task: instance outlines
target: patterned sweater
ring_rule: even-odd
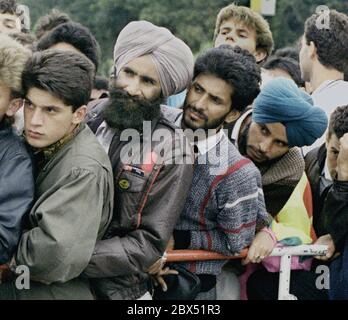
[[[242,249],[250,245],[254,237],[256,228],[260,228],[268,224],[268,215],[266,211],[262,189],[261,174],[251,161],[241,156],[237,150],[224,134],[221,139],[215,146],[204,155],[199,155],[196,160],[192,186],[183,211],[175,229],[190,232],[190,244],[188,249],[198,250],[199,249],[213,251],[226,255],[234,255],[240,253]],[[180,264],[197,274],[203,274],[218,275],[226,261],[208,261]]]

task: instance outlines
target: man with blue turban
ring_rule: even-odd
[[[300,148],[306,145],[310,145],[325,132],[328,121],[324,111],[314,106],[309,95],[299,89],[293,81],[285,78],[278,78],[268,82],[254,102],[253,108],[246,111],[233,126],[231,138],[241,153],[251,159],[260,170],[267,211],[272,217],[276,217],[285,206],[304,174],[305,164]],[[262,234],[258,234],[251,247],[251,253],[261,247],[265,248],[259,257],[253,258],[251,262],[260,262],[271,253],[274,244]]]
[[[264,88],[254,102],[253,108],[244,113],[235,124],[231,136],[232,140],[238,147],[241,153],[251,159],[258,167],[263,177],[263,186],[265,194],[267,210],[273,216],[277,215],[286,203],[303,174],[305,166],[303,157],[299,148],[313,144],[326,131],[328,120],[325,114],[321,109],[314,106],[311,97],[303,91],[299,89],[293,81],[285,78],[278,78],[269,82]]]

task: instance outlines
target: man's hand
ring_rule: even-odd
[[[166,283],[163,277],[167,275],[176,275],[179,273],[175,270],[171,270],[169,267],[165,268],[164,269],[165,262],[166,264],[166,259],[165,255],[160,259],[153,265],[149,268],[148,273],[153,276],[155,283],[156,286],[160,285],[161,286],[163,291],[166,292],[168,288]]]
[[[348,133],[346,133],[340,140],[340,151],[337,160],[337,166],[338,180],[341,181],[348,181]]]
[[[151,275],[155,275],[159,274],[162,270],[165,264],[167,259],[166,258],[166,254],[163,254],[165,255],[158,260],[149,268],[147,272]]]
[[[332,258],[335,252],[335,245],[330,234],[320,237],[315,243],[317,245],[324,245],[328,246],[328,251],[326,255],[327,256],[316,256],[315,258],[319,260],[326,261]]]
[[[168,289],[167,285],[164,279],[164,276],[169,275],[178,275],[178,271],[174,270],[172,270],[168,267],[164,268],[166,269],[159,270],[161,271],[156,275],[154,277],[155,282],[155,286],[161,285],[163,291],[166,292]]]
[[[271,235],[264,231],[259,231],[256,235],[249,249],[248,254],[245,260],[242,261],[242,264],[245,265],[249,263],[260,263],[267,257],[271,254],[276,244],[275,243],[271,236]]]

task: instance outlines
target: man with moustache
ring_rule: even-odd
[[[263,185],[267,210],[272,216],[276,216],[285,205],[301,178],[305,168],[304,160],[298,148],[311,144],[322,135],[326,128],[327,118],[321,110],[313,106],[313,102],[310,96],[298,88],[292,80],[282,78],[278,78],[269,82],[264,88],[253,104],[253,109],[248,110],[234,125],[232,133],[232,140],[238,148],[241,153],[251,159],[257,166],[261,172],[263,180]]]
[[[108,152],[113,167],[115,186],[115,208],[112,222],[103,240],[97,243],[95,252],[85,273],[91,279],[98,298],[117,300],[151,299],[148,284],[149,276],[147,272],[151,266],[163,256],[166,247],[183,207],[192,179],[192,159],[184,151],[180,154],[184,164],[177,164],[173,157],[174,149],[183,139],[183,135],[175,131],[176,127],[162,117],[161,103],[169,96],[187,88],[192,78],[193,66],[193,55],[188,46],[169,31],[145,21],[139,21],[128,24],[119,35],[114,49],[114,81],[109,99],[98,104],[92,109],[89,124],[104,148]],[[134,148],[129,157],[128,148],[128,140],[121,138],[125,130],[138,134],[139,143],[131,144]],[[157,142],[153,138],[166,131],[165,139]],[[143,128],[146,121],[150,128],[148,135]],[[159,153],[165,146],[169,146],[169,152]]]
[[[174,249],[183,249],[215,251],[228,256],[238,254],[252,243],[257,229],[268,236],[268,230],[262,228],[268,225],[268,217],[265,207],[260,173],[249,159],[244,158],[230,141],[222,129],[225,122],[234,121],[255,98],[259,93],[260,73],[257,69],[255,58],[245,50],[228,46],[221,47],[209,50],[197,59],[194,70],[194,77],[184,105],[184,111],[179,114],[175,122],[184,129],[191,129],[198,138],[198,141],[191,141],[196,154],[192,187],[189,191],[184,208],[174,231]],[[226,261],[207,261],[180,264],[193,272],[201,279],[201,289],[195,300],[220,299],[222,291],[217,284],[217,279]],[[232,292],[238,284],[237,281],[226,290]]]

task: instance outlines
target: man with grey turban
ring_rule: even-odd
[[[161,261],[177,220],[182,210],[191,184],[193,169],[189,146],[182,148],[184,139],[183,133],[175,131],[176,127],[163,118],[161,104],[165,98],[185,89],[190,85],[194,65],[192,52],[187,45],[168,30],[145,21],[131,22],[119,33],[114,52],[114,68],[110,98],[98,102],[91,107],[88,123],[102,145],[109,155],[113,168],[115,188],[115,206],[113,218],[104,239],[96,244],[95,251],[84,274],[91,279],[97,298],[119,300],[149,299],[149,271],[156,262]]]

